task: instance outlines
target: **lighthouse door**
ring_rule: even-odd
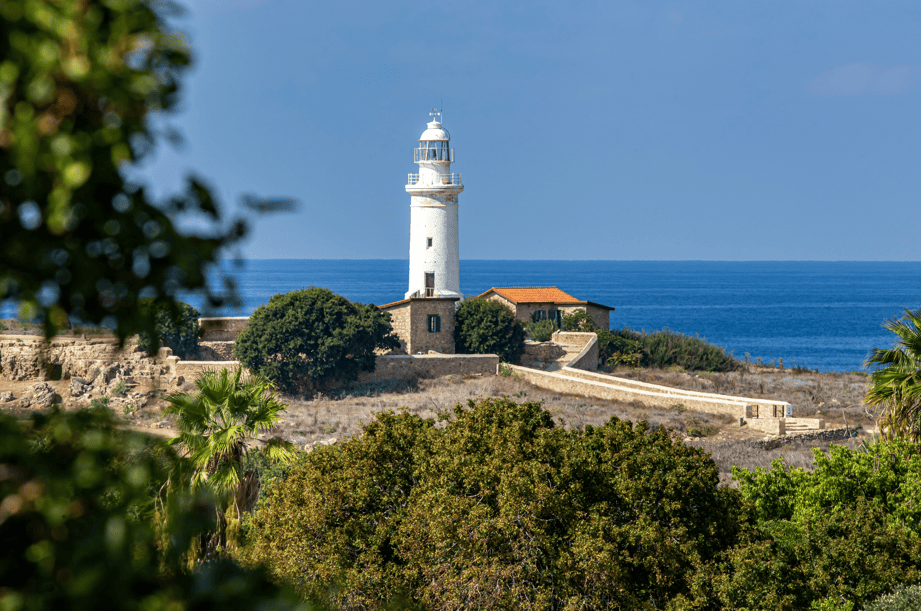
[[[425,273],[425,297],[433,297],[435,292],[435,273]]]

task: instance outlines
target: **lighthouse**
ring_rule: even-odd
[[[442,126],[442,112],[433,109],[430,114],[433,118],[419,139],[419,146],[414,151],[414,160],[418,167],[418,173],[410,173],[405,190],[411,195],[411,215],[409,265],[409,284],[405,298],[421,297],[460,298],[459,280],[458,196],[463,190],[460,174],[451,173],[451,164],[454,160],[454,150],[450,148],[450,133]]]

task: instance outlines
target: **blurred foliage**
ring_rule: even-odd
[[[399,341],[392,332],[388,315],[372,304],[353,303],[327,289],[311,287],[273,296],[267,304],[258,308],[250,318],[248,326],[237,336],[233,354],[246,368],[267,378],[287,392],[302,393],[325,390],[333,384],[354,382],[362,371],[375,371],[375,349],[387,350],[399,347]]]
[[[83,609],[96,611],[110,609],[148,611],[218,608],[227,609],[310,609],[292,593],[277,588],[258,571],[245,571],[228,561],[205,563],[189,573],[178,560],[202,531],[209,528],[213,519],[200,498],[177,490],[167,505],[157,505],[155,500],[177,456],[152,450],[148,441],[140,436],[116,431],[112,420],[101,412],[85,411],[72,414],[53,412],[23,421],[0,415],[0,539],[5,547],[0,558],[0,608],[7,610]],[[170,552],[165,554],[158,541],[170,540]],[[164,513],[174,514],[172,520],[162,520]],[[166,521],[175,527],[164,531]]]
[[[611,368],[620,365],[640,367],[666,368],[678,366],[686,370],[717,372],[735,371],[741,368],[742,364],[722,348],[696,336],[694,337],[664,329],[650,333],[633,331],[626,327],[619,329],[595,331],[599,337],[599,360]]]
[[[659,609],[673,596],[687,589],[686,577],[698,559],[707,560],[734,541],[736,494],[719,486],[717,469],[704,453],[672,440],[664,430],[611,419],[607,426],[567,432],[537,403],[517,404],[507,399],[489,399],[456,407],[443,426],[410,414],[380,413],[360,437],[310,452],[265,492],[247,529],[250,537],[241,554],[246,563],[265,562],[277,578],[296,583],[304,594],[324,596],[339,609],[380,608],[380,601],[402,593],[427,609]],[[338,580],[339,588],[330,590],[323,585]]]
[[[155,334],[140,333],[140,342],[149,352],[154,353],[162,345],[169,347],[175,355],[184,360],[195,360],[198,356],[199,322],[200,313],[193,307],[183,302],[177,301],[158,301],[151,299],[145,299],[140,301],[139,305],[145,318],[153,316],[155,328]],[[160,341],[155,340],[159,337]]]
[[[181,77],[191,62],[187,37],[171,28],[167,20],[179,10],[169,2],[130,0],[3,0],[0,4],[0,299],[19,302],[22,319],[41,319],[46,337],[71,324],[102,324],[114,329],[121,339],[139,331],[155,334],[152,312],[135,307],[142,297],[171,301],[181,291],[202,291],[210,308],[223,300],[205,285],[205,274],[225,246],[235,243],[245,232],[243,221],[226,222],[210,188],[200,179],[190,175],[184,193],[156,202],[144,187],[128,178],[129,173],[151,154],[159,140],[182,141],[178,133],[164,124],[165,116],[178,108]],[[291,207],[290,202],[267,202],[248,196],[251,209]],[[184,235],[176,225],[181,217],[199,226],[198,235]]]
[[[455,326],[454,337],[456,354],[497,354],[503,362],[518,363],[524,351],[525,330],[508,308],[499,302],[482,299],[472,299],[461,302],[455,314]]]
[[[865,399],[868,404],[881,407],[878,419],[879,429],[884,436],[891,439],[904,438],[921,443],[921,309],[911,310],[906,309],[904,318],[886,321],[883,326],[897,337],[897,344],[891,349],[873,349],[865,362],[870,371],[871,380]]]

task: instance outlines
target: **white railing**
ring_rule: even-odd
[[[439,149],[433,148],[414,148],[414,162],[418,163],[420,162],[433,161],[454,162],[454,149],[444,148]]]
[[[420,174],[409,173],[408,178],[408,185],[413,186],[417,185],[424,186],[428,185],[435,186],[449,186],[462,185],[461,174],[459,173],[455,173],[440,175],[435,175],[433,182],[429,183],[422,183],[420,180]]]

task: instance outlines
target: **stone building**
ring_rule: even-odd
[[[390,313],[392,326],[401,343],[401,351],[407,354],[425,354],[431,351],[443,354],[454,354],[454,316],[457,297],[415,297],[379,306],[381,310]]]
[[[516,319],[525,322],[540,320],[549,320],[560,323],[563,314],[570,314],[577,310],[585,311],[598,329],[609,329],[609,313],[616,308],[592,302],[580,300],[556,287],[494,287],[476,297],[500,302],[512,311]]]

